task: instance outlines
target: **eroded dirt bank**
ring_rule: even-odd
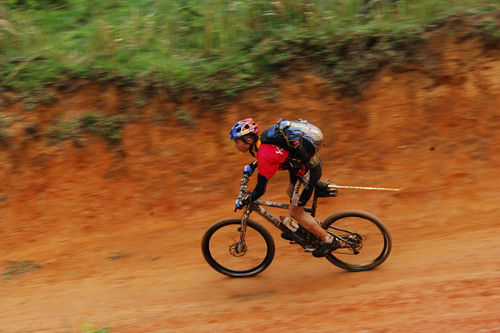
[[[194,102],[182,106],[194,116],[195,129],[173,119],[154,116],[173,112],[177,106],[157,100],[144,109],[144,117],[125,127],[121,146],[110,150],[103,140],[88,136],[80,149],[69,142],[51,147],[33,140],[18,141],[16,148],[0,150],[0,263],[4,272],[10,260],[33,260],[44,265],[37,270],[0,280],[0,332],[81,332],[84,323],[111,328],[111,332],[341,332],[499,332],[500,323],[499,218],[500,194],[500,62],[498,53],[485,51],[473,40],[459,41],[445,33],[435,36],[436,65],[396,73],[386,68],[375,80],[361,101],[342,99],[328,91],[325,81],[306,72],[292,73],[278,81],[272,99],[266,89],[252,90],[225,112],[206,112]],[[203,262],[199,244],[204,230],[217,219],[231,215],[242,165],[249,159],[236,152],[226,136],[235,120],[249,116],[255,117],[264,128],[280,117],[304,118],[321,125],[329,145],[322,151],[325,177],[338,184],[395,187],[406,186],[404,193],[342,191],[337,198],[321,201],[319,216],[323,218],[338,209],[357,208],[371,211],[385,221],[393,236],[393,251],[387,262],[373,272],[346,273],[324,260],[317,260],[282,241],[276,232],[277,255],[272,265],[262,274],[252,279],[230,279],[218,274]],[[56,105],[23,112],[18,104],[3,112],[24,122],[35,121],[47,125],[60,114],[67,118],[93,110],[116,114],[126,97],[113,88],[88,85],[78,91],[64,95]],[[271,200],[284,200],[285,174],[275,176],[265,197]]]

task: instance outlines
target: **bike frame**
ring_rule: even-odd
[[[273,207],[283,209],[289,209],[290,205],[289,204],[285,204],[268,201],[258,200],[250,204],[244,214],[245,221],[247,220],[250,213],[254,211],[270,222],[278,228],[282,222],[275,217],[261,206]],[[312,216],[314,216],[315,210],[316,197],[313,207],[305,207],[305,211],[311,213]]]
[[[246,207],[241,220],[240,239],[237,243],[236,248],[236,252],[241,252],[246,251],[245,236],[246,236],[247,222],[251,213],[255,211],[277,228],[284,232],[288,232],[289,230],[282,222],[262,207],[262,206],[266,206],[284,209],[288,209],[291,205],[261,200],[257,200],[252,202]],[[242,198],[243,194],[250,194],[251,192],[246,189],[248,185],[249,176],[244,176],[242,179],[238,199]],[[305,207],[304,210],[310,213],[314,218],[316,213],[318,196],[315,189],[313,197],[313,203],[311,207]],[[355,245],[354,243],[344,237],[338,235],[330,230],[325,231],[343,242],[347,245]],[[351,231],[333,226],[329,227],[333,229],[351,234]],[[296,234],[292,234],[296,241],[300,244],[300,239]],[[353,254],[357,254],[356,250]]]
[[[262,207],[263,206],[273,207],[283,209],[287,209],[291,206],[288,204],[279,203],[268,201],[260,200],[256,200],[248,205],[245,210],[241,222],[242,229],[241,232],[241,239],[243,240],[246,233],[246,227],[248,219],[250,215],[253,211],[257,212],[257,213],[276,227],[284,232],[288,228],[282,225],[282,222]],[[241,183],[240,191],[238,195],[238,199],[242,198],[243,194],[250,194],[251,192],[247,191],[246,188],[248,185],[248,176],[243,176]],[[312,207],[305,207],[305,211],[310,213],[314,217],[316,213],[317,203],[317,197],[315,192]]]

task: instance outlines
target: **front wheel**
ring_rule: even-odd
[[[326,255],[326,258],[332,263],[341,268],[351,271],[365,271],[373,269],[381,264],[386,260],[390,253],[392,245],[391,237],[387,229],[381,221],[374,215],[368,212],[360,210],[347,210],[340,211],[326,218],[322,225],[324,229],[340,237],[340,248]]]
[[[241,218],[227,218],[217,222],[208,229],[204,235],[202,241],[202,252],[207,263],[218,272],[233,277],[246,277],[253,276],[261,272],[268,267],[274,258],[275,250],[275,246],[274,241],[270,233],[260,224],[252,220],[247,220],[247,227],[245,237],[241,239]]]

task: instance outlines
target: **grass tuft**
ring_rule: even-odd
[[[477,22],[478,34],[488,48],[500,48],[500,27],[499,20],[494,17],[485,17]]]
[[[89,323],[86,323],[82,325],[81,326],[83,330],[83,333],[108,333],[110,332],[110,328],[104,327],[106,328],[95,329],[93,325]]]
[[[126,118],[122,115],[103,116],[93,112],[90,112],[79,117],[72,121],[66,122],[58,122],[50,126],[43,134],[44,136],[48,138],[47,145],[54,145],[71,139],[77,147],[80,147],[83,141],[83,134],[95,134],[103,138],[111,145],[115,145],[119,143],[122,137],[122,129],[126,122]]]
[[[129,255],[123,252],[117,252],[112,254],[107,257],[109,260],[114,261],[128,257]]]
[[[3,119],[0,119],[0,146],[8,146],[12,137],[11,133],[8,131],[9,125],[10,127],[10,122]]]
[[[42,266],[42,264],[34,262],[30,260],[17,261],[13,260],[8,262],[9,263],[6,269],[3,273],[3,277],[6,278],[10,278],[16,275],[18,275],[23,274],[27,272],[32,271]]]

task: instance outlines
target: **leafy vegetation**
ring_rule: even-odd
[[[118,143],[122,136],[121,131],[126,121],[123,115],[104,116],[91,112],[81,116],[74,120],[69,122],[58,122],[48,128],[44,134],[48,139],[48,144],[51,145],[59,143],[67,140],[71,140],[78,146],[80,145],[84,134],[89,133],[95,134],[107,140],[108,143],[112,145]]]
[[[81,133],[77,129],[74,123],[59,122],[54,125],[50,126],[45,132],[45,136],[49,139],[48,144],[53,145],[59,143],[63,141],[72,139],[75,142],[79,142],[81,139]]]
[[[306,61],[317,65],[317,71],[331,79],[333,88],[350,93],[358,93],[364,84],[382,65],[411,61],[424,36],[424,31],[438,24],[451,15],[465,15],[496,12],[500,9],[499,0],[418,0],[384,0],[374,1],[356,0],[334,1],[313,0],[253,1],[231,0],[175,0],[169,1],[137,0],[4,0],[0,4],[0,89],[12,89],[18,91],[42,91],[45,85],[62,85],[67,79],[84,78],[142,87],[150,86],[167,90],[174,94],[186,89],[193,91],[197,97],[219,103],[220,99],[233,97],[245,90],[268,81],[297,62]],[[485,37],[496,41],[498,30],[492,19],[479,26]]]
[[[477,24],[479,30],[479,34],[480,38],[484,41],[487,46],[494,48],[500,48],[500,25],[498,20],[493,17],[487,17],[480,20]]]

